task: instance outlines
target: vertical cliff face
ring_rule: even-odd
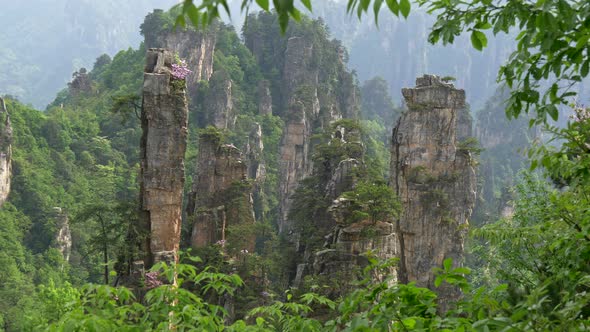
[[[217,243],[224,245],[228,237],[231,228],[243,224],[254,224],[254,219],[251,194],[250,193],[251,187],[247,180],[248,166],[240,150],[231,144],[221,144],[220,137],[213,133],[201,133],[199,141],[199,153],[197,158],[198,162],[196,179],[193,185],[191,196],[194,203],[190,203],[188,214],[194,219],[191,240],[191,244],[195,249]],[[247,241],[246,248],[241,249],[253,250],[253,241]]]
[[[463,148],[461,143],[470,133],[471,124],[465,109],[465,92],[443,82],[436,76],[426,75],[416,80],[416,87],[401,90],[409,110],[401,116],[393,132],[391,154],[391,184],[401,200],[403,212],[396,226],[399,239],[399,281],[404,282],[415,281],[418,286],[434,288],[434,276],[431,269],[441,266],[445,258],[452,258],[455,265],[461,264],[463,257],[465,232],[475,201],[475,176],[470,150]],[[435,290],[440,294],[441,308],[445,311],[449,302],[457,299],[460,295],[457,289],[444,286]]]
[[[299,181],[311,173],[312,165],[309,154],[310,138],[314,129],[313,123],[320,110],[317,87],[318,81],[318,71],[311,66],[313,54],[313,44],[304,37],[292,37],[288,39],[285,53],[282,86],[282,92],[287,112],[283,115],[285,126],[280,146],[279,177],[279,232],[283,233],[292,231],[292,226],[287,217],[292,203],[291,197]]]
[[[182,199],[184,183],[184,157],[187,141],[188,109],[183,80],[175,79],[171,74],[171,66],[174,60],[172,52],[162,49],[148,49],[144,76],[142,114],[141,166],[140,183],[140,219],[143,228],[150,232],[142,248],[146,254],[146,264],[148,268],[152,263],[162,260],[168,261],[176,259],[180,238]]]
[[[11,177],[11,157],[12,129],[8,112],[4,100],[0,97],[0,207],[5,202],[10,191]]]

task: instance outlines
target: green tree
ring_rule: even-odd
[[[392,222],[394,217],[398,217],[401,207],[400,203],[392,189],[384,182],[380,181],[364,181],[355,185],[353,190],[343,193],[342,197],[346,198],[354,202],[355,208],[355,214],[354,219],[358,219],[369,218],[374,225],[378,221]]]

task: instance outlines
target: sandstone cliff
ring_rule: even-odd
[[[434,289],[439,293],[442,310],[447,310],[449,302],[456,300],[460,295],[459,290],[446,286],[435,289],[432,269],[441,266],[445,258],[452,258],[455,265],[460,265],[463,259],[464,240],[469,218],[475,202],[476,192],[475,174],[471,152],[462,146],[462,142],[471,131],[471,124],[465,109],[465,92],[443,82],[437,76],[425,75],[416,80],[416,87],[402,90],[408,109],[401,117],[393,131],[391,153],[391,185],[401,200],[403,211],[395,229],[399,239],[399,255],[400,261],[398,274],[400,282],[415,281],[418,286]]]
[[[143,245],[147,268],[153,263],[162,260],[168,261],[177,259],[180,237],[182,201],[184,182],[184,157],[187,141],[187,129],[188,109],[183,80],[174,78],[171,74],[171,66],[174,60],[172,53],[163,49],[150,49],[147,53],[143,90],[142,117],[143,134],[141,142],[140,207],[140,221],[142,226],[149,234]]]
[[[0,97],[0,207],[5,202],[10,191],[11,177],[11,157],[12,129],[9,116],[4,100]]]

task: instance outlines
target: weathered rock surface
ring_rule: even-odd
[[[426,75],[417,79],[415,88],[403,89],[402,92],[409,109],[402,115],[393,131],[391,154],[391,176],[390,183],[402,202],[402,214],[396,228],[396,232],[399,239],[399,251],[400,263],[398,273],[400,283],[414,281],[418,286],[429,287],[439,293],[442,310],[446,310],[451,302],[458,299],[460,294],[457,288],[445,287],[435,288],[432,269],[441,266],[445,258],[452,258],[455,266],[460,265],[463,259],[465,234],[475,201],[476,193],[475,173],[470,151],[460,148],[461,139],[470,132],[470,122],[465,114],[465,92],[441,81],[437,76]]]
[[[227,240],[227,232],[230,227],[245,223],[254,223],[254,219],[251,193],[250,195],[251,186],[247,181],[248,166],[240,150],[231,144],[221,144],[218,137],[213,135],[201,134],[199,142],[199,148],[197,174],[189,201],[188,213],[194,220],[191,238],[191,244],[195,249]],[[253,250],[253,241],[248,241],[247,250]]]
[[[65,261],[69,261],[71,252],[72,244],[72,237],[70,228],[68,215],[59,206],[54,208],[55,215],[54,217],[56,222],[57,232],[54,239],[55,245],[62,255]]]
[[[142,228],[148,231],[149,235],[143,245],[143,249],[146,255],[146,267],[160,260],[176,260],[179,247],[181,223],[182,200],[184,183],[184,157],[187,141],[188,109],[183,80],[175,80],[171,75],[171,68],[174,58],[170,51],[162,49],[149,49],[147,53],[143,90],[142,123],[143,135],[141,141],[140,206],[140,221]]]
[[[5,202],[10,192],[11,178],[11,159],[12,153],[11,149],[12,137],[12,129],[8,112],[4,101],[0,96],[0,207]]]

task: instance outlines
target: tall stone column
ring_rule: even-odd
[[[12,133],[12,129],[8,112],[6,108],[4,100],[0,97],[0,207],[5,202],[10,191],[11,171],[11,153]]]
[[[141,164],[140,185],[140,226],[149,233],[143,242],[143,250],[145,254],[145,266],[149,267],[160,260],[170,262],[177,259],[177,253],[179,249],[184,181],[184,157],[187,143],[188,109],[185,93],[186,82],[182,79],[176,79],[172,74],[173,55],[167,49],[148,49],[144,76],[142,114]]]
[[[401,116],[393,132],[391,154],[391,184],[401,200],[403,209],[402,215],[396,226],[399,239],[399,249],[400,261],[398,277],[401,283],[415,281],[418,286],[431,288],[439,293],[441,310],[446,312],[450,302],[457,300],[460,296],[459,290],[447,285],[435,288],[433,268],[440,267],[446,258],[452,258],[455,267],[462,263],[464,251],[464,241],[470,216],[475,202],[476,190],[475,173],[470,152],[462,142],[471,134],[471,118],[466,116],[465,92],[454,88],[452,84],[443,83],[437,76],[425,75],[417,79],[415,88],[409,88],[401,90],[409,110]]]

